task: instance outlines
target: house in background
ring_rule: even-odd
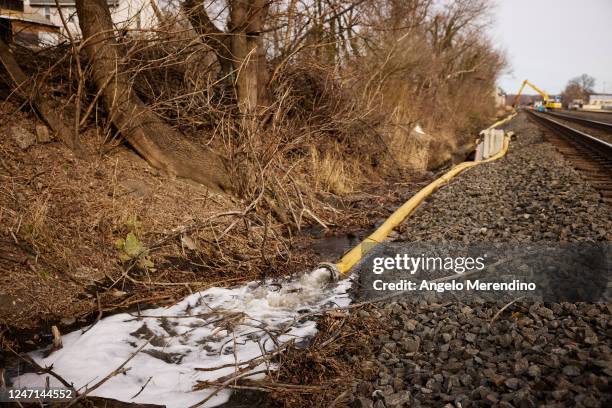
[[[38,46],[40,43],[40,38],[46,36],[59,36],[60,32],[60,27],[52,22],[42,17],[25,12],[25,2],[20,0],[0,0],[0,36],[7,44],[12,42],[28,46]]]
[[[593,94],[589,96],[589,105],[594,109],[599,109],[612,110],[612,94],[606,93],[600,93],[598,94]]]
[[[499,109],[501,109],[505,108],[507,95],[505,91],[500,87],[496,87],[495,90],[494,94],[495,102],[495,107]]]
[[[20,7],[20,12],[24,18],[47,27],[53,27],[53,29],[37,31],[39,45],[52,45],[67,39],[66,26],[74,38],[79,38],[81,34],[74,0],[58,0],[59,10],[55,0],[30,0],[16,1],[0,0],[0,4],[9,3],[14,7]],[[154,28],[157,24],[157,20],[151,0],[107,0],[113,20],[116,27],[123,30],[146,30]],[[60,15],[60,9],[66,22],[65,28]],[[18,6],[12,3],[21,3]],[[35,40],[34,36],[31,40]]]

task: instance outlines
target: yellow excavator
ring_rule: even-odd
[[[514,106],[517,108],[520,97],[525,86],[528,85],[539,94],[542,96],[543,100],[541,108],[550,109],[562,109],[562,104],[558,96],[554,97],[555,98],[550,98],[548,94],[531,83],[527,80],[524,80],[515,98],[514,102]]]

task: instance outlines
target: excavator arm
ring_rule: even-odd
[[[528,85],[534,90],[542,96],[544,101],[548,101],[550,99],[548,94],[542,90],[537,87],[533,84],[526,80],[525,81],[527,85]]]
[[[539,94],[543,97],[543,107],[551,109],[558,109],[562,108],[561,102],[557,99],[551,99],[547,93],[528,81],[529,80],[524,80],[515,98],[514,102],[514,106],[518,106],[518,103],[525,86],[528,85]]]
[[[523,90],[524,90],[525,85],[527,84],[527,80],[524,80],[518,92],[515,97],[514,104],[514,106],[518,106],[519,101]]]
[[[523,90],[526,85],[528,85],[539,94],[541,95],[544,101],[545,102],[549,100],[550,99],[547,93],[543,91],[531,83],[527,80],[524,80],[516,96],[514,101],[514,105],[517,106],[521,95]]]

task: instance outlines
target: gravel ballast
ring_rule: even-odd
[[[584,303],[482,302],[464,303],[460,301],[442,303],[431,301],[407,302],[395,299],[355,308],[350,315],[375,320],[377,329],[355,318],[334,333],[335,342],[351,342],[351,350],[356,348],[353,332],[370,332],[369,336],[361,336],[362,349],[372,351],[358,356],[340,348],[326,356],[324,365],[348,364],[354,368],[345,376],[353,378],[349,389],[337,388],[331,401],[336,405],[364,408],[403,407],[567,407],[612,407],[612,335],[612,305]],[[396,241],[462,242],[530,242],[549,241],[568,242],[581,241],[604,242],[612,239],[612,212],[600,197],[543,137],[543,131],[521,114],[505,126],[516,133],[507,156],[501,160],[474,168],[462,174],[432,196],[400,228]],[[326,349],[292,352],[317,355]],[[322,401],[320,396],[310,398],[314,406]]]
[[[457,177],[446,187],[437,192],[410,217],[400,228],[400,240],[411,241],[423,240],[438,241],[487,242],[493,240],[505,242],[523,242],[549,240],[565,242],[572,241],[612,241],[612,209],[600,201],[599,193],[586,183],[579,173],[548,143],[544,142],[541,130],[529,121],[525,114],[521,114],[506,126],[506,130],[516,132],[516,139],[511,142],[508,154],[501,160],[473,168]]]

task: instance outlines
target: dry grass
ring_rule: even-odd
[[[364,357],[375,353],[377,346],[370,339],[386,331],[381,319],[361,316],[357,313],[361,310],[372,312],[376,305],[366,305],[357,309],[353,309],[347,314],[331,312],[323,316],[318,322],[318,332],[310,345],[306,348],[291,347],[277,358],[278,368],[267,379],[260,381],[247,381],[237,384],[237,388],[244,386],[268,391],[268,402],[271,406],[284,407],[312,407],[345,406],[347,402],[344,398],[356,382],[373,380],[377,374],[377,368],[364,361]],[[351,338],[349,342],[343,340]]]
[[[312,176],[312,187],[317,191],[323,191],[332,193],[338,195],[344,195],[353,191],[356,181],[359,178],[355,171],[356,166],[353,162],[351,167],[348,163],[352,160],[342,160],[339,154],[335,154],[329,151],[322,154],[313,146],[310,151],[310,169]]]

